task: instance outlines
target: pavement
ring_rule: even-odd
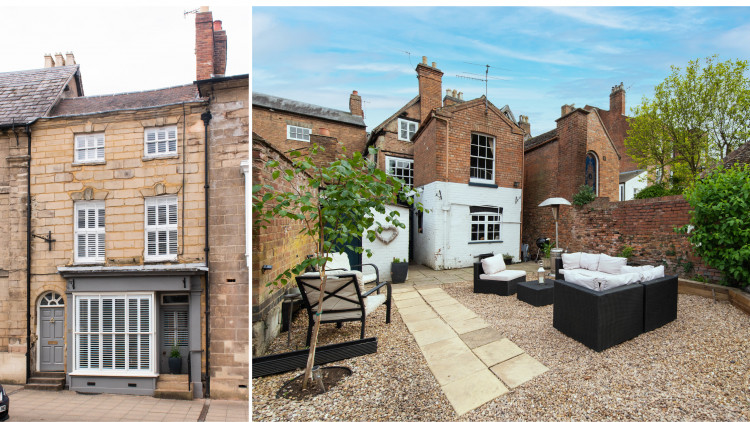
[[[82,394],[67,390],[53,391],[25,390],[23,385],[4,385],[10,399],[9,414],[9,421],[46,421],[67,422],[90,421],[102,422],[107,421],[158,421],[181,422],[189,421],[206,422],[245,422],[249,420],[249,401],[216,400],[208,399],[180,400],[160,399],[148,396],[105,394]]]
[[[459,416],[511,391],[522,384],[547,371],[547,367],[527,354],[509,339],[505,338],[476,314],[454,299],[441,288],[439,284],[473,280],[473,268],[437,271],[421,266],[410,266],[408,279],[404,284],[394,285],[393,292],[394,302],[404,322],[420,348],[430,369]],[[538,266],[532,262],[510,265],[508,269],[527,271],[527,277],[536,277]]]

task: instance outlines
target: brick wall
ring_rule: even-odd
[[[598,196],[603,197],[607,197],[614,201],[619,200],[619,177],[620,167],[618,154],[607,135],[601,121],[594,111],[587,116],[587,151],[593,151],[597,154],[599,168],[598,173],[599,179]]]
[[[419,81],[420,109],[420,125],[426,121],[430,114],[431,110],[442,106],[442,86],[441,84],[443,72],[434,67],[434,62],[432,68],[425,64],[419,63],[416,68],[417,76]]]
[[[629,127],[628,117],[625,115],[626,111],[625,92],[622,88],[615,86],[610,96],[610,110],[597,109],[617,150],[621,156],[619,172],[625,172],[635,170],[639,168],[636,162],[628,155],[625,147],[624,140],[626,138]],[[586,109],[589,110],[593,108],[587,106]]]
[[[249,347],[249,277],[246,257],[245,198],[245,181],[240,165],[249,155],[249,134],[248,79],[216,83],[212,86],[210,109],[212,116],[209,126],[209,175],[210,193],[209,208],[210,315],[209,321],[211,333],[210,355],[211,397],[218,399],[248,399],[249,393],[248,365]]]
[[[535,241],[539,236],[553,238],[554,232],[549,230],[550,225],[554,231],[554,224],[551,211],[547,208],[539,208],[538,205],[546,199],[553,196],[561,196],[552,193],[560,191],[557,175],[558,167],[558,150],[561,144],[557,141],[553,140],[525,154],[525,164],[523,202],[523,222],[522,243],[529,244],[530,252],[534,250],[533,257],[536,253]]]
[[[366,140],[366,131],[364,126],[359,126],[328,120],[276,110],[272,111],[261,107],[252,107],[252,130],[280,151],[286,152],[291,150],[309,148],[310,142],[287,140],[287,125],[293,125],[312,129],[313,134],[321,135],[321,128],[329,129],[330,137],[335,138],[346,147],[347,155],[350,156],[356,151],[364,152]]]
[[[444,160],[438,161],[438,137],[445,137],[445,122],[435,119],[431,119],[423,129],[418,139],[414,139],[415,142],[413,150],[414,158],[414,187],[426,185],[438,179],[438,172],[444,175],[444,165],[438,170],[439,163],[444,163]]]
[[[714,281],[721,280],[721,275],[719,271],[709,267],[698,257],[694,255],[686,235],[675,233],[672,228],[688,224],[690,207],[682,196],[670,196],[620,202],[611,202],[604,197],[584,206],[561,207],[562,215],[560,222],[560,246],[573,252],[606,253],[612,256],[618,255],[624,246],[628,245],[634,248],[634,254],[630,261],[638,264],[664,265],[667,273],[688,277],[697,274]],[[546,229],[554,233],[554,224]]]
[[[316,244],[308,238],[298,233],[304,227],[302,222],[293,222],[287,219],[277,218],[265,230],[253,225],[252,240],[252,306],[252,356],[258,356],[264,353],[270,341],[279,334],[281,319],[280,318],[281,300],[284,289],[268,286],[280,273],[304,260],[307,255],[315,251]],[[265,164],[272,159],[280,163],[278,169],[282,171],[292,168],[291,162],[284,154],[262,139],[253,137],[253,184],[269,184],[277,191],[289,190],[290,186],[281,177],[274,182],[271,177],[271,171],[265,168]],[[300,175],[293,182],[299,186],[306,184],[306,178]],[[271,265],[273,269],[264,273],[261,269],[263,265]]]
[[[373,145],[379,149],[377,158],[378,168],[386,172],[386,156],[414,159],[414,145],[413,141],[404,141],[398,139],[398,133],[399,129],[398,122],[398,118],[395,118],[382,127],[382,133]],[[420,112],[420,102],[416,103],[404,111],[406,119],[419,120]]]

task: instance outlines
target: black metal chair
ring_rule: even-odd
[[[365,320],[368,315],[381,304],[386,304],[386,324],[390,323],[391,305],[391,286],[390,282],[377,283],[374,287],[364,292],[363,284],[358,279],[357,274],[353,273],[340,273],[328,277],[324,287],[321,311],[321,323],[336,323],[339,328],[343,322],[352,321],[361,321],[361,340],[365,335]],[[312,275],[304,274],[296,277],[296,281],[299,287],[304,306],[307,310],[309,322],[306,341],[306,346],[310,344],[315,315],[318,311],[321,289],[321,279],[319,275]],[[385,286],[387,293],[384,295],[376,293]]]

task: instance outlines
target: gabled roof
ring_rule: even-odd
[[[0,127],[30,123],[37,119],[46,115],[59,99],[69,82],[78,75],[78,86],[81,86],[80,82],[79,65],[73,65],[11,72],[0,73]],[[77,94],[82,95],[81,88]]]
[[[371,131],[371,137],[378,133],[383,127],[403,113],[407,109],[411,107],[415,104],[420,100],[420,96],[417,95],[397,111],[382,122],[373,129]]]
[[[198,97],[198,90],[195,85],[191,84],[154,90],[106,95],[62,99],[49,113],[49,117],[74,116],[124,110],[135,110],[189,102],[206,101]]]
[[[524,146],[524,151],[528,151],[547,142],[557,137],[557,130],[556,128],[549,131],[529,139],[525,141]]]
[[[638,169],[636,170],[629,171],[627,172],[623,172],[619,174],[619,183],[624,183],[638,176],[644,172],[646,171],[644,170]]]
[[[520,128],[514,119],[513,114],[508,105],[506,105],[501,108],[497,107],[483,95],[480,97],[460,103],[442,107],[435,109],[439,113],[451,113],[468,108],[477,106],[479,105],[484,106],[486,100],[487,107],[496,113],[508,123],[510,127],[520,130]]]
[[[252,106],[286,111],[289,112],[323,119],[337,121],[353,125],[362,126],[366,126],[362,116],[353,115],[349,112],[301,102],[288,99],[255,92],[252,92]]]
[[[730,153],[724,158],[724,166],[727,168],[731,167],[734,163],[743,164],[750,164],[750,142],[746,142]]]

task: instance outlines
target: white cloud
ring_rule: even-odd
[[[336,69],[342,70],[357,71],[376,73],[394,73],[408,74],[410,75],[415,73],[413,69],[402,64],[376,63],[371,63],[369,64],[357,64],[353,65],[349,64],[344,64],[336,66]]]
[[[750,43],[747,42],[750,40],[750,24],[745,24],[745,25],[734,28],[716,37],[716,44],[720,46],[734,48],[746,54],[750,54]]]

